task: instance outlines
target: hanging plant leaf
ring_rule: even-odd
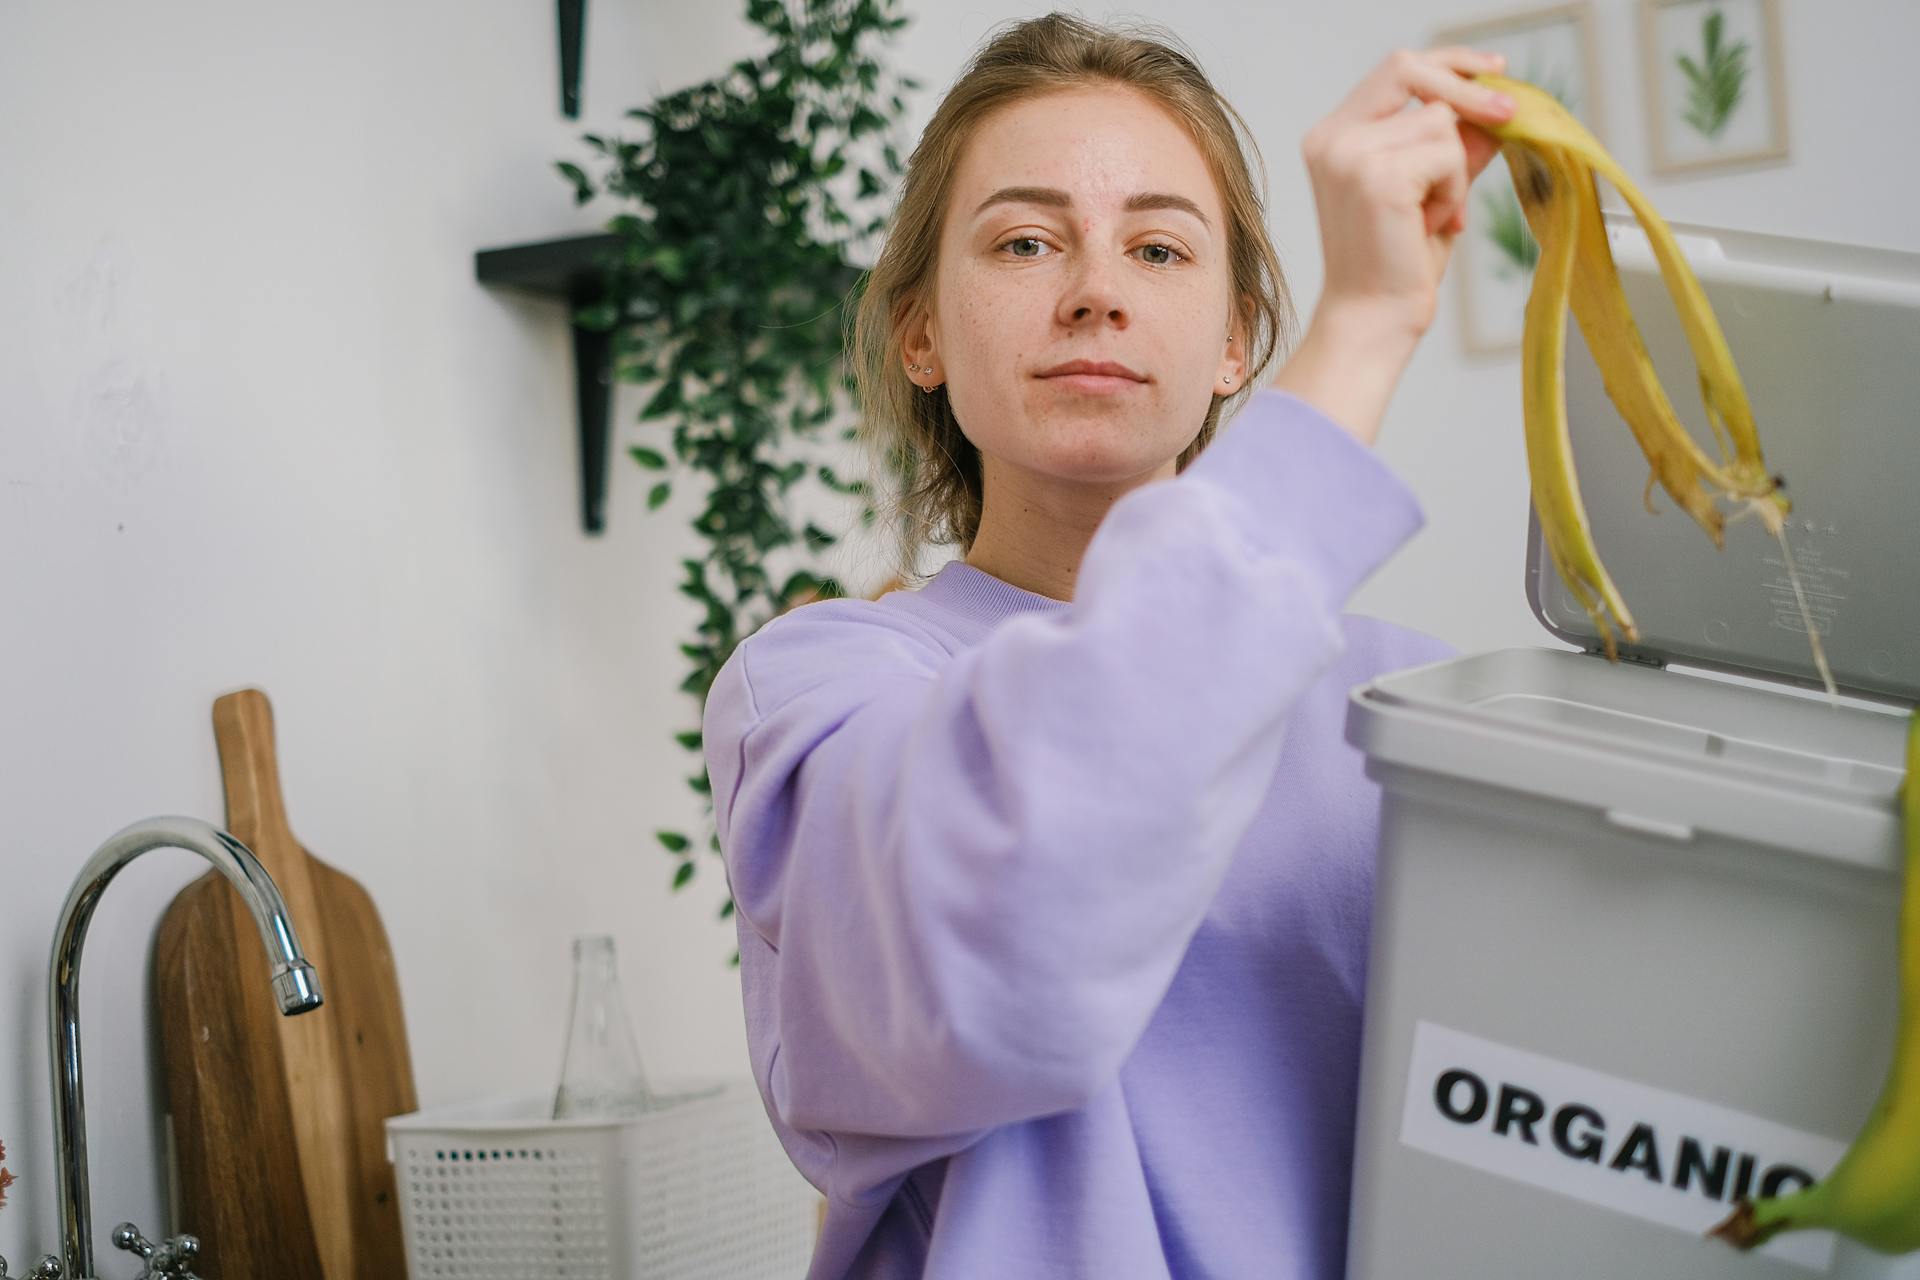
[[[563,175],[574,184],[576,204],[584,204],[594,198],[595,188],[592,182],[580,167],[569,162],[561,161],[556,166]]]
[[[702,507],[689,521],[705,550],[685,560],[677,592],[700,606],[695,638],[680,646],[688,665],[677,687],[703,704],[715,678],[741,640],[797,599],[841,596],[841,584],[805,563],[837,542],[838,534],[789,510],[813,479],[831,494],[860,499],[869,489],[865,479],[843,477],[809,452],[822,426],[846,420],[855,378],[843,347],[847,304],[861,276],[854,240],[880,226],[903,162],[895,136],[913,81],[891,73],[873,49],[906,25],[899,0],[744,0],[747,18],[769,41],[763,54],[730,62],[723,73],[626,111],[640,136],[585,135],[592,163],[559,162],[577,198],[603,194],[619,207],[605,227],[619,239],[604,276],[606,298],[592,318],[613,331],[618,377],[652,387],[637,418],[671,425],[672,450],[632,446],[634,464],[657,475],[673,462],[700,475]],[[765,566],[784,547],[803,562],[776,579]],[[711,783],[703,764],[686,782],[711,811]],[[662,477],[648,490],[648,510],[664,506],[672,490]],[[699,731],[681,731],[673,740],[690,753],[703,749]],[[675,889],[692,877],[691,859],[674,872]],[[857,184],[834,182],[852,165]],[[873,509],[863,504],[858,519],[870,525]]]

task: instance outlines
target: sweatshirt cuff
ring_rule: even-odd
[[[1182,475],[1224,492],[1234,521],[1254,547],[1267,553],[1308,554],[1324,567],[1336,601],[1343,601],[1424,525],[1424,514],[1413,492],[1384,463],[1373,450],[1308,403],[1291,393],[1269,388],[1259,390]]]

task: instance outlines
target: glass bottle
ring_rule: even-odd
[[[574,974],[572,1008],[560,1083],[555,1095],[554,1119],[622,1119],[645,1113],[653,1105],[617,973],[614,941],[609,935],[581,936],[573,941]]]

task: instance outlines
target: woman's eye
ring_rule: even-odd
[[[1172,245],[1159,242],[1152,242],[1138,247],[1136,251],[1146,255],[1142,260],[1155,267],[1169,267],[1187,260],[1186,255]],[[997,248],[1019,258],[1034,259],[1052,252],[1052,247],[1038,237],[1014,237],[1002,242]]]

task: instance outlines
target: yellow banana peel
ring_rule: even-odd
[[[1483,74],[1477,82],[1513,97],[1518,109],[1507,123],[1487,127],[1501,145],[1521,206],[1540,249],[1526,312],[1523,342],[1523,405],[1533,497],[1552,559],[1563,581],[1592,618],[1608,657],[1617,658],[1616,634],[1637,642],[1639,630],[1598,555],[1577,485],[1566,418],[1564,387],[1565,316],[1569,308],[1580,325],[1609,395],[1649,462],[1648,505],[1656,481],[1720,546],[1727,517],[1718,504],[1721,499],[1757,516],[1771,533],[1781,537],[1790,504],[1765,465],[1746,393],[1711,307],[1664,220],[1594,138],[1552,95],[1526,82]],[[1660,384],[1620,286],[1595,188],[1595,174],[1606,177],[1624,196],[1648,237],[1687,334],[1720,458],[1708,457],[1681,424]]]

